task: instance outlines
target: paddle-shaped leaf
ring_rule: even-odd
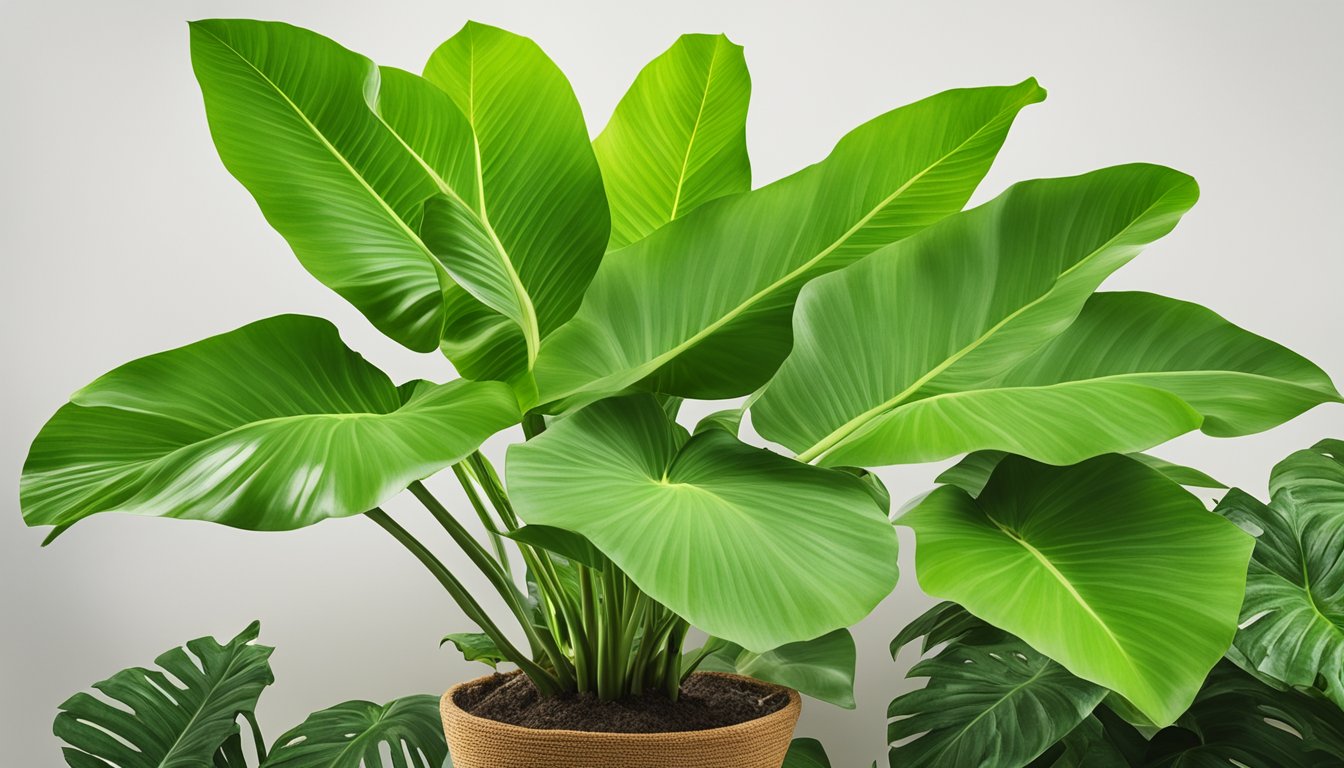
[[[887,113],[848,133],[825,160],[764,188],[704,206],[605,258],[575,318],[544,344],[536,373],[544,402],[582,393],[587,400],[644,381],[659,392],[713,399],[746,394],[760,386],[789,351],[789,316],[799,289],[811,278],[844,266],[882,246],[903,239],[961,208],[989,167],[1019,109],[1045,98],[1033,79],[1017,86],[950,91]]]
[[[244,20],[207,20],[191,24],[192,63],[202,91],[213,140],[226,167],[253,195],[270,224],[286,238],[305,269],[360,310],[380,330],[414,351],[437,349],[444,326],[452,322],[445,310],[445,292],[461,294],[417,233],[423,202],[446,185],[466,196],[474,195],[475,164],[469,128],[450,100],[429,85],[405,73],[387,73],[387,121],[379,116],[380,71],[373,62],[315,33],[285,24]],[[470,305],[470,297],[459,296],[459,304]]]
[[[449,332],[444,347],[455,362],[463,358],[467,368],[499,365],[484,356],[517,356],[520,344],[529,368],[544,337],[574,314],[603,254],[609,235],[609,214],[601,175],[578,102],[565,76],[533,41],[490,26],[471,22],[432,53],[423,75],[452,98],[474,131],[479,162],[475,197],[443,195],[428,202],[425,211],[426,240],[461,284],[485,304],[511,320],[517,326],[516,343],[501,342],[499,349],[476,343],[477,356],[460,349],[480,328],[460,338]],[[489,324],[487,335],[503,333]]]
[[[1247,591],[1241,619],[1243,624],[1234,641],[1234,658],[1251,670],[1288,685],[1304,688],[1318,687],[1344,710],[1344,442],[1333,440],[1293,454],[1275,467],[1271,479],[1271,502],[1267,507],[1245,493],[1233,491],[1223,499],[1216,511],[1258,535],[1247,579]]]
[[[312,714],[301,724],[279,737],[260,768],[440,768],[448,755],[441,723],[437,697],[418,694],[394,700],[382,706],[366,701],[349,701]],[[391,760],[384,759],[383,752],[390,754]]]
[[[500,662],[506,661],[507,657],[500,651],[494,640],[484,633],[453,633],[445,636],[441,642],[441,646],[451,643],[462,655],[465,661],[479,661],[495,669]]]
[[[1160,166],[1130,164],[1080,176],[1020,183],[986,205],[950,218],[847,269],[818,280],[804,290],[794,318],[794,350],[753,408],[753,421],[763,436],[797,450],[801,460],[862,466],[941,458],[980,448],[996,447],[1035,456],[1014,446],[978,445],[985,432],[1017,433],[1018,429],[976,424],[1003,409],[1049,420],[1051,409],[999,403],[972,409],[957,398],[1010,368],[1067,327],[1102,280],[1134,257],[1144,245],[1168,233],[1197,198],[1197,186],[1188,176]],[[1180,423],[1184,431],[1198,425],[1197,417],[1172,396],[1137,411],[1125,410],[1139,425]],[[1053,421],[1027,433],[1045,432],[1067,445],[1074,432]],[[944,416],[942,434],[932,434],[933,416],[959,407],[972,412],[960,421]],[[1113,388],[1091,400],[1134,400],[1138,387]]]
[[[34,441],[21,479],[21,504],[27,524],[65,526],[95,513],[111,511],[211,521],[254,530],[292,530],[327,518],[361,514],[389,499],[408,485],[466,457],[491,435],[520,419],[514,394],[503,383],[458,381],[445,385],[421,383],[400,393],[387,376],[344,345],[330,322],[316,318],[285,314],[195,343],[125,364],[80,390],[53,416]]]
[[[713,429],[692,437],[672,422],[650,394],[602,400],[555,423],[542,435],[508,449],[509,490],[520,515],[530,523],[569,529],[588,538],[649,595],[706,632],[760,652],[855,624],[889,593],[896,580],[896,537],[893,529],[858,477],[810,466],[743,444],[725,430]]]
[[[761,654],[748,651],[733,643],[726,643],[705,659],[700,668],[740,674],[795,689],[805,695],[848,709],[855,709],[854,684],[856,664],[856,649],[852,635],[844,628],[812,640],[792,643]]]
[[[980,622],[959,635],[930,658],[918,662],[907,676],[929,678],[925,687],[898,697],[888,707],[888,741],[893,744],[889,763],[895,768],[989,765],[1013,768],[1027,764],[1081,723],[1104,698],[1107,690],[1078,678],[1017,638]],[[930,630],[947,617],[928,623]]]
[[[56,736],[71,746],[62,748],[68,765],[78,768],[185,768],[237,764],[236,736],[239,732],[238,717],[254,711],[261,691],[274,680],[268,661],[272,648],[251,643],[258,637],[259,624],[253,623],[225,646],[206,636],[164,653],[155,660],[158,668],[129,668],[93,686],[111,702],[80,692],[63,703],[52,727]]]
[[[616,249],[636,241],[709,200],[751,189],[751,174],[746,142],[746,121],[751,84],[742,49],[722,35],[682,35],[670,49],[646,65],[619,104],[605,129],[593,143],[611,204],[611,237],[608,249]]]
[[[942,486],[899,520],[916,531],[918,579],[925,592],[960,604],[975,615],[1019,637],[1078,676],[1121,693],[1155,723],[1169,724],[1191,703],[1205,675],[1232,642],[1245,583],[1244,572],[1254,540],[1211,512],[1195,497],[1148,466],[1122,456],[1108,455],[1072,467],[1054,468],[1015,456],[1002,461],[977,499],[954,486]]]

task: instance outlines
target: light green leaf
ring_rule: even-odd
[[[815,281],[803,291],[794,317],[794,349],[753,409],[753,422],[762,435],[799,452],[799,460],[862,466],[937,459],[977,449],[998,448],[1038,458],[1046,442],[1069,444],[1086,425],[1063,428],[1053,415],[1070,394],[1091,406],[1106,402],[1125,404],[1130,433],[1158,427],[1165,436],[1174,422],[1185,431],[1198,425],[1198,416],[1176,398],[1133,386],[1070,392],[1045,391],[1018,405],[978,390],[1068,327],[1101,282],[1149,243],[1170,231],[1198,197],[1192,178],[1161,166],[1129,164],[1074,177],[1023,182],[979,208],[949,218],[917,236],[891,246],[846,269]],[[1040,422],[1038,427],[984,423],[1002,411]],[[1022,447],[988,443],[1018,441]],[[1110,433],[1109,424],[1089,427]]]
[[[883,245],[903,239],[962,207],[990,165],[1019,109],[1044,99],[1044,91],[1032,79],[1017,86],[951,91],[890,112],[844,136],[828,159],[763,188],[704,206],[605,258],[576,317],[544,344],[536,371],[543,402],[576,396],[585,401],[641,383],[662,392],[708,399],[741,396],[760,386],[788,352],[790,344],[789,316],[799,289],[812,278],[855,261]]]
[[[973,496],[978,496],[995,467],[1009,454],[1002,451],[985,450],[969,454],[959,462],[939,475],[935,483],[957,486]],[[1129,453],[1129,457],[1156,470],[1177,484],[1188,487],[1216,489],[1224,489],[1228,487],[1199,470],[1170,462],[1159,457],[1144,453]]]
[[[21,504],[27,524],[64,526],[103,511],[212,521],[251,530],[289,530],[328,518],[360,514],[386,501],[408,485],[466,457],[491,435],[521,418],[512,392],[503,383],[458,381],[445,385],[422,384],[400,393],[387,376],[344,345],[330,322],[306,316],[283,315],[123,365],[83,388],[47,423],[34,442],[21,479]]]
[[[447,185],[470,197],[476,172],[469,127],[447,97],[416,77],[390,70],[382,73],[373,62],[315,33],[282,23],[215,19],[191,24],[192,64],[201,87],[213,140],[226,167],[253,195],[270,224],[284,236],[305,268],[361,311],[381,331],[412,350],[429,351],[437,348],[444,327],[458,321],[444,308],[451,297],[464,308],[475,302],[461,292],[417,234],[423,202]]]
[[[155,660],[158,668],[129,668],[93,686],[107,699],[81,692],[62,702],[52,730],[68,746],[62,749],[68,765],[81,768],[199,768],[236,761],[238,752],[231,744],[239,732],[238,717],[254,711],[261,691],[274,680],[268,661],[273,648],[253,644],[260,630],[256,621],[225,646],[206,636],[164,653]]]
[[[533,440],[509,447],[508,487],[521,517],[530,523],[566,528],[588,538],[650,596],[710,634],[759,652],[818,636],[857,622],[888,594],[896,580],[896,534],[858,479],[845,473],[811,467],[742,443],[718,428],[693,437],[671,422],[651,394],[603,400],[562,419]]]
[[[606,561],[605,556],[584,537],[565,529],[542,525],[527,525],[512,531],[502,532],[502,535],[515,541],[533,546],[558,555],[567,560],[573,561],[594,568],[602,568]]]
[[[1284,684],[1302,688],[1318,688],[1344,710],[1344,443],[1328,440],[1309,450],[1296,452],[1275,467],[1271,479],[1272,501],[1267,507],[1243,492],[1233,491],[1224,498],[1216,511],[1258,535],[1247,579],[1246,600],[1242,607],[1242,626],[1234,640],[1236,658],[1251,670]]]
[[[541,339],[573,315],[601,259],[608,239],[610,222],[602,180],[579,104],[565,76],[533,41],[490,26],[471,22],[436,50],[425,67],[424,77],[447,93],[463,113],[474,132],[479,163],[475,197],[444,195],[430,201],[425,210],[425,238],[455,277],[483,303],[516,323],[526,363],[534,361]],[[444,347],[456,363],[465,339],[448,335]],[[518,346],[500,342],[507,351],[490,349],[490,357],[517,355]],[[467,367],[495,365],[490,360],[472,358]],[[491,325],[483,335],[504,333]],[[475,349],[486,350],[486,345],[473,342]]]
[[[427,695],[415,695],[394,700],[382,706],[366,701],[349,701],[312,714],[302,724],[281,735],[260,768],[438,768],[447,759],[447,748],[441,724],[437,697]],[[382,756],[385,750],[391,755],[390,762]]]
[[[939,488],[899,521],[916,530],[918,580],[926,593],[957,602],[975,615],[1019,637],[1078,676],[1121,693],[1158,725],[1171,723],[1192,701],[1205,675],[1232,642],[1244,588],[1244,571],[1254,541],[1204,507],[1199,500],[1149,467],[1123,456],[1107,455],[1070,467],[1054,468],[1014,456],[1002,461],[978,499],[951,485]]]
[[[893,699],[888,709],[888,740],[892,745],[889,762],[894,768],[949,767],[989,765],[1005,768],[1024,766],[1081,723],[1107,694],[1103,688],[1080,679],[1017,638],[982,623],[957,637],[931,657],[916,664],[907,676],[928,678],[927,686]]]
[[[852,635],[846,629],[839,629],[815,639],[793,643],[762,653],[748,651],[733,643],[726,643],[710,657],[718,662],[701,668],[731,672],[794,689],[807,696],[847,709],[855,709],[854,690],[856,650]]]
[[[831,764],[822,744],[817,739],[803,738],[793,740],[781,768],[831,768]]]
[[[452,633],[445,636],[442,640],[440,646],[451,643],[462,655],[467,662],[479,661],[495,669],[500,662],[507,661],[507,657],[501,652],[496,644],[488,635],[481,633]]]
[[[746,142],[746,121],[751,84],[742,48],[721,35],[682,35],[672,47],[647,65],[618,105],[606,128],[593,143],[611,204],[612,227],[609,249],[613,250],[636,241],[709,200],[751,189],[751,174]]]

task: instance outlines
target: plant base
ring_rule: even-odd
[[[729,726],[704,730],[658,733],[610,733],[528,728],[475,716],[457,705],[456,695],[469,687],[488,683],[490,676],[456,685],[441,698],[441,715],[455,768],[668,768],[779,768],[787,752],[801,709],[801,700],[796,692],[774,686],[766,686],[788,696],[787,705],[760,718]],[[735,678],[721,673],[697,673]]]

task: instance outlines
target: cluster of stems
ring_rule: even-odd
[[[501,655],[528,676],[544,696],[573,692],[591,693],[607,701],[656,691],[676,700],[682,682],[699,661],[683,664],[682,649],[690,625],[642,591],[609,560],[600,568],[578,563],[509,536],[522,527],[496,471],[478,451],[452,469],[487,533],[489,549],[482,545],[422,483],[414,482],[409,488],[498,593],[527,638],[527,652],[514,645],[462,583],[434,553],[380,508],[367,515],[400,542],[430,571],[464,612],[493,642]],[[514,572],[509,553],[513,546],[525,567],[526,593]]]

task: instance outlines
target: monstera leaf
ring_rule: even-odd
[[[860,479],[846,473],[811,467],[742,443],[723,429],[712,429],[692,437],[672,422],[650,394],[603,400],[558,421],[539,437],[508,449],[509,491],[521,517],[530,523],[568,529],[585,536],[649,595],[706,632],[759,653],[855,624],[889,593],[896,580],[896,534]]]
[[[812,640],[793,643],[762,653],[753,653],[733,643],[725,643],[706,658],[700,668],[734,673],[792,688],[805,695],[848,709],[855,709],[854,686],[856,662],[856,649],[852,635],[844,628]]]
[[[1107,694],[1104,688],[1079,679],[1017,638],[984,625],[945,646],[933,656],[914,665],[908,676],[929,678],[925,687],[894,699],[888,708],[888,741],[894,744],[889,756],[892,767],[988,765],[1007,767],[1024,766],[1080,724]]]
[[[1334,707],[1322,708],[1300,693],[1276,691],[1258,682],[1228,662],[1223,662],[1213,672],[1191,708],[1173,726],[1155,735],[1147,751],[1145,765],[1151,768],[1203,768],[1207,766],[1273,766],[1277,768],[1325,768],[1338,765],[1344,750],[1344,716]]]
[[[394,700],[382,706],[366,701],[349,701],[312,714],[303,723],[282,735],[276,742],[260,768],[440,768],[447,758],[447,749],[441,724],[437,697],[418,695]],[[383,758],[384,753],[390,754],[390,761]]]
[[[751,84],[742,49],[722,35],[696,35],[683,35],[670,49],[646,66],[618,105],[607,127],[593,142],[610,202],[612,222],[609,248],[614,250],[634,242],[709,200],[751,189],[751,174],[746,142],[746,121]]]
[[[273,648],[253,644],[260,630],[255,622],[225,646],[206,636],[164,653],[155,660],[158,668],[129,668],[93,686],[107,699],[79,692],[63,703],[52,727],[56,736],[71,746],[63,748],[67,764],[76,768],[196,768],[213,765],[217,768],[242,768],[238,718],[253,713],[262,690],[274,680],[268,661]]]
[[[798,452],[799,459],[829,466],[864,466],[936,460],[975,450],[995,449],[1066,465],[1102,453],[1141,450],[1201,426],[1210,434],[1232,435],[1264,429],[1338,396],[1328,378],[1311,363],[1196,306],[1144,294],[1090,295],[1105,277],[1134,257],[1141,247],[1169,231],[1196,199],[1195,182],[1183,174],[1156,166],[1134,165],[1106,169],[1077,177],[1024,182],[980,208],[956,216],[841,271],[816,280],[802,292],[794,320],[794,350],[751,411],[759,433]]]
[[[1258,535],[1247,579],[1247,594],[1242,610],[1242,626],[1234,641],[1234,657],[1250,670],[1287,685],[1303,688],[1318,687],[1344,710],[1344,441],[1330,440],[1293,454],[1275,467],[1271,479],[1271,503],[1266,506],[1239,490],[1228,494],[1216,510],[1234,522],[1249,528]]]
[[[792,741],[783,764],[780,768],[831,768],[831,764],[821,743],[815,739],[800,738]]]
[[[609,236],[610,220],[602,178],[578,102],[564,75],[532,40],[472,21],[433,53],[424,70],[425,78],[448,94],[464,116],[476,140],[476,180],[470,194],[442,194],[430,200],[424,210],[425,241],[462,286],[499,315],[479,314],[479,323],[446,329],[443,348],[465,376],[507,378],[534,362],[541,340],[575,312],[603,254]]]
[[[310,316],[284,315],[123,365],[83,388],[45,426],[34,442],[21,479],[21,506],[28,525],[67,526],[90,515],[109,511],[210,521],[253,530],[286,530],[368,511],[418,480],[466,457],[489,436],[519,420],[517,403],[507,385],[495,382],[422,383],[399,392],[387,376],[344,345],[331,323]]]
[[[898,521],[916,530],[918,579],[927,593],[959,603],[975,615],[1019,637],[1079,677],[1119,692],[1156,724],[1169,724],[1191,703],[1203,679],[1231,643],[1244,590],[1244,572],[1254,540],[1205,508],[1198,499],[1142,462],[1109,454],[1072,467],[1054,468],[1015,456],[1002,460],[977,498],[954,486],[942,486]]]
[[[1034,80],[1017,86],[951,91],[880,116],[845,136],[826,160],[766,187],[703,206],[637,242],[606,257],[574,319],[545,342],[536,370],[542,401],[587,401],[640,383],[664,393],[712,399],[746,394],[760,386],[789,351],[789,318],[796,293],[810,279],[850,263],[886,244],[903,239],[961,208],[987,170],[1019,109],[1045,98]]]

